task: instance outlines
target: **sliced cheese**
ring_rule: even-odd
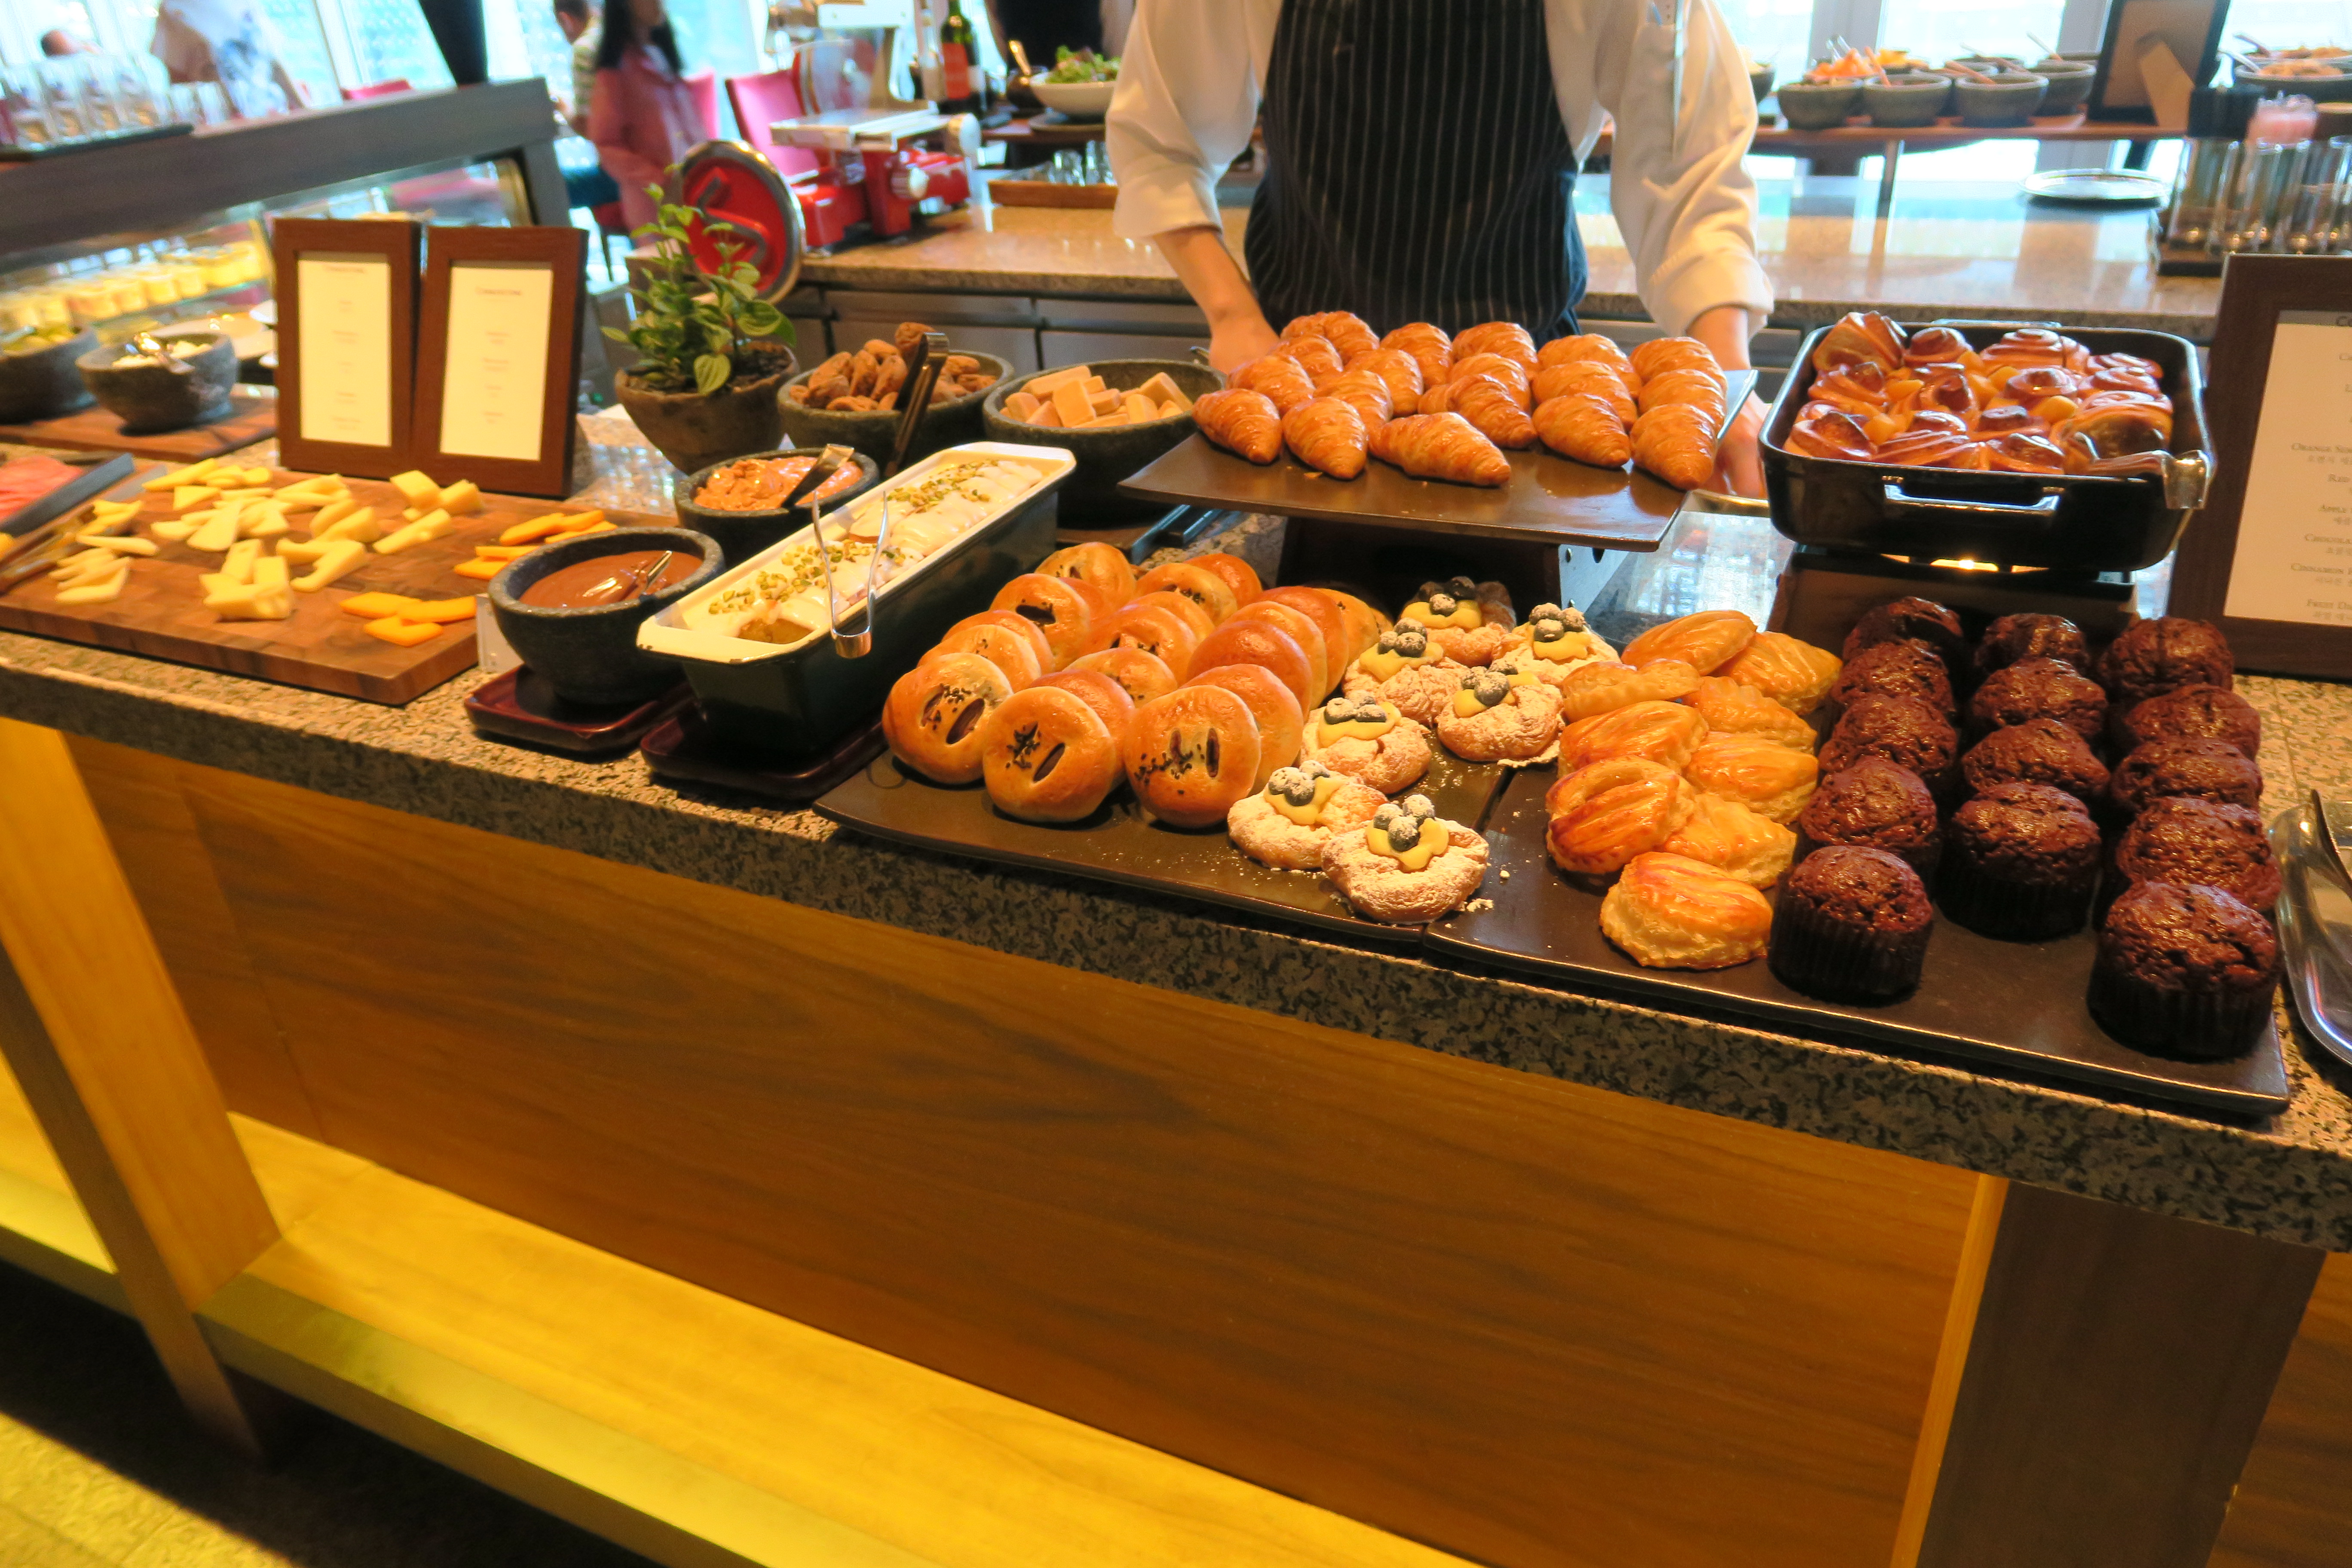
[[[403,613],[403,618],[412,621],[453,624],[473,619],[476,613],[477,597],[469,596],[424,602]]]
[[[217,498],[221,493],[217,489],[201,486],[187,486],[174,489],[172,505],[174,511],[184,512],[196,506]]]
[[[204,605],[228,620],[280,620],[289,618],[295,610],[291,594],[284,584],[266,587],[257,584],[226,586],[206,595]]]
[[[347,495],[327,502],[317,510],[310,522],[314,536],[337,522],[359,510],[358,503]]]
[[[343,613],[371,620],[390,616],[396,618],[419,606],[424,602],[409,596],[382,592],[371,592],[354,595],[341,601],[336,607]]]
[[[439,509],[454,516],[466,516],[478,512],[482,504],[482,496],[476,484],[469,480],[460,482],[443,490],[439,499]]]
[[[379,554],[394,554],[445,536],[455,529],[455,521],[446,512],[436,510],[378,542],[373,547]]]
[[[158,553],[160,548],[152,541],[133,537],[108,534],[84,533],[77,536],[77,542],[112,553],[125,555],[152,556]]]
[[[264,555],[254,563],[252,581],[257,587],[266,588],[285,587],[290,585],[290,569],[289,561],[274,555]]]
[[[239,539],[238,511],[223,510],[217,511],[186,541],[191,548],[215,553],[228,551]]]
[[[293,582],[292,586],[300,592],[312,593],[320,590],[362,564],[366,560],[368,546],[356,541],[341,540],[327,542],[308,574]]]
[[[55,596],[58,604],[80,605],[110,602],[119,596],[128,581],[130,562],[126,559],[119,562],[117,570],[102,578],[77,583],[61,588]]]
[[[279,541],[277,547],[278,557],[293,563],[305,564],[321,558],[335,542],[314,539],[308,541],[289,540]]]
[[[249,584],[255,580],[256,568],[263,554],[263,542],[257,540],[244,540],[235,542],[227,551],[222,567],[222,574],[236,584]]]
[[[369,635],[400,647],[414,647],[431,640],[440,635],[442,628],[438,624],[409,621],[396,616],[386,616],[368,623],[364,629]]]
[[[458,563],[451,569],[457,574],[476,580],[488,581],[495,578],[507,563],[502,561],[477,557]]]
[[[267,487],[271,484],[273,478],[272,470],[267,467],[247,467],[242,469],[242,483],[247,487]]]
[[[317,542],[353,541],[364,544],[373,544],[383,536],[373,509],[362,507],[321,529],[314,529],[313,539]]]
[[[194,485],[220,466],[218,458],[205,458],[196,463],[147,480],[142,488],[152,491],[173,490],[184,486]]]
[[[172,520],[162,520],[149,524],[149,531],[153,537],[171,542],[184,542],[196,531],[197,524]]]
[[[527,544],[564,531],[583,531],[604,520],[601,509],[577,513],[556,512],[508,527],[499,535],[497,542],[503,545]]]
[[[408,505],[422,510],[430,510],[440,506],[440,486],[420,470],[410,470],[392,477],[389,482],[400,492]]]

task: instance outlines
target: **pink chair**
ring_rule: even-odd
[[[413,90],[410,82],[404,79],[392,79],[387,80],[341,89],[341,98],[346,102],[365,100],[404,93]]]
[[[795,118],[805,112],[795,72],[790,69],[728,79],[725,86],[744,142],[787,178],[814,172],[822,165],[815,153],[808,149],[774,143],[769,127],[780,121]]]
[[[682,79],[694,100],[698,120],[705,132],[707,139],[717,139],[719,132],[718,87],[715,73],[708,68],[687,75]]]

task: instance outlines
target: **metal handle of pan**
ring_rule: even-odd
[[[2211,478],[2211,462],[2208,454],[2200,449],[2188,452],[2165,455],[2162,476],[2167,507],[2175,510],[2200,510],[2206,501]]]
[[[2046,488],[2038,500],[2021,503],[1991,500],[1954,500],[1909,496],[1900,479],[1884,479],[1884,506],[1887,516],[1962,517],[1979,520],[1986,511],[2005,514],[2018,521],[2054,520],[2064,494],[2061,488]]]
[[[2063,323],[2056,321],[2027,321],[2011,320],[2001,321],[1969,318],[1943,318],[1927,323],[1931,326],[1956,329],[1970,328],[1986,329],[1998,329],[2007,331],[2027,329],[2063,331]]]

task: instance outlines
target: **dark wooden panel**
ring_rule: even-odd
[[[1740,1564],[1882,1568],[1899,1511],[1974,1178],[1962,1173],[1670,1109],[194,768],[186,793],[331,1142],[406,1173],[761,1306],[1372,1523],[1509,1568]]]
[[[2234,1498],[2211,1563],[2213,1568],[2347,1568],[2352,1562],[2352,1258],[2337,1255],[2326,1259]]]

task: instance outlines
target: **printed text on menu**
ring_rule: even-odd
[[[2289,310],[2279,315],[2249,469],[2225,612],[2231,616],[2296,623],[2352,626],[2352,313]]]

